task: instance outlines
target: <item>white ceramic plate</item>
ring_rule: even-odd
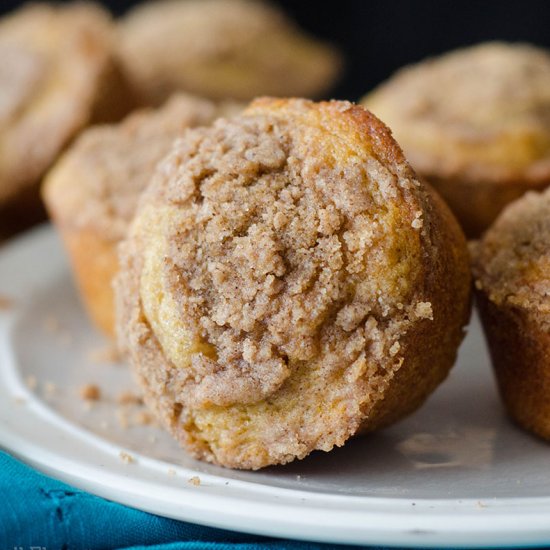
[[[382,433],[354,440],[330,453],[317,452],[303,461],[254,473],[231,471],[190,460],[159,428],[136,424],[141,413],[137,405],[120,406],[116,401],[120,392],[133,388],[130,376],[125,366],[99,361],[90,356],[107,343],[90,327],[77,298],[61,246],[52,230],[45,226],[0,249],[0,442],[6,449],[46,473],[108,499],[168,517],[257,534],[339,543],[422,546],[485,546],[550,545],[550,446],[513,427],[506,419],[499,404],[479,326],[475,318],[452,374],[419,412]],[[77,391],[85,383],[97,383],[102,390],[102,399],[89,409]],[[120,458],[121,451],[133,458],[129,464]],[[188,480],[200,478],[198,486]]]

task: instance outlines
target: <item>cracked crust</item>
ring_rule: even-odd
[[[469,272],[464,236],[442,202],[416,180],[388,129],[364,108],[344,102],[315,103],[305,100],[260,99],[234,120],[219,119],[212,127],[188,131],[159,166],[142,200],[129,234],[120,249],[121,269],[116,281],[119,338],[145,393],[146,402],[183,446],[197,458],[230,467],[252,469],[302,458],[314,450],[342,446],[351,435],[385,425],[417,408],[451,368],[469,312]]]
[[[477,298],[502,398],[511,417],[526,429],[550,440],[550,216],[550,190],[541,194],[530,193],[506,208],[480,242],[472,244],[473,266]]]
[[[125,234],[136,208],[139,196],[148,183],[156,165],[169,151],[173,141],[187,128],[209,124],[220,116],[238,112],[243,106],[230,102],[217,103],[184,94],[177,94],[160,109],[149,109],[136,112],[119,124],[93,127],[83,132],[71,147],[61,158],[46,177],[43,188],[43,197],[53,220],[63,236],[84,301],[93,320],[107,334],[114,335],[114,307],[111,281],[118,268],[116,247]]]
[[[510,44],[494,42],[462,49],[404,68],[361,101],[390,126],[415,170],[438,190],[451,206],[468,235],[477,236],[490,225],[505,206],[529,190],[541,190],[550,183],[550,54],[542,49],[523,44]]]
[[[331,47],[313,39],[298,28],[277,9],[262,2],[246,0],[164,0],[141,5],[131,11],[119,24],[119,56],[128,76],[140,95],[148,102],[158,103],[175,91],[182,90],[215,99],[249,100],[263,94],[286,96],[318,96],[331,87],[341,70],[341,56]]]
[[[106,95],[115,72],[113,65],[110,17],[99,7],[90,3],[78,3],[68,6],[55,6],[44,4],[30,4],[0,20],[0,166],[0,203],[11,200],[37,182],[71,138],[95,116],[114,116],[122,106],[99,100]]]

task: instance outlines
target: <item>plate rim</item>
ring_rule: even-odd
[[[167,517],[214,527],[268,536],[331,543],[423,547],[508,547],[549,545],[550,537],[550,497],[498,498],[490,501],[477,499],[390,497],[343,495],[273,486],[249,481],[231,479],[154,459],[110,442],[62,417],[25,386],[17,368],[16,355],[11,343],[11,332],[17,321],[17,304],[12,310],[0,311],[0,439],[2,447],[35,468],[81,489],[122,504]],[[5,272],[13,272],[38,249],[59,247],[58,240],[50,226],[44,225],[0,246],[0,285]],[[30,270],[19,270],[23,274],[12,283],[13,288],[31,292],[38,278]],[[30,425],[50,435],[51,445],[46,442],[34,443]],[[61,454],[56,442],[68,437],[79,442]],[[171,488],[166,469],[174,469],[183,483]],[[136,460],[126,466],[120,459],[120,451],[128,452]],[[24,422],[17,424],[13,410],[26,410]],[[184,482],[196,474],[202,480],[198,487]],[[51,269],[62,268],[53,256]],[[517,522],[517,513],[522,512],[522,522]],[[88,450],[85,460],[82,449]]]

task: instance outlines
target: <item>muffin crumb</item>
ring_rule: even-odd
[[[419,302],[416,306],[415,312],[417,317],[426,319],[433,320],[433,315],[432,304],[429,302]]]
[[[123,463],[128,465],[129,464],[134,463],[135,461],[134,457],[130,454],[124,451],[119,452],[119,456]]]
[[[128,414],[126,410],[122,408],[118,408],[116,411],[116,417],[120,427],[123,429],[128,429],[130,424]]]
[[[29,375],[25,378],[25,382],[28,388],[32,391],[34,391],[37,387],[38,385],[38,381],[35,375]]]
[[[115,363],[120,360],[120,356],[118,350],[114,344],[109,344],[104,346],[92,349],[87,354],[87,358],[90,362],[99,364],[106,363]]]
[[[117,397],[117,403],[121,405],[138,405],[143,403],[142,398],[131,390],[126,390],[119,393]]]
[[[50,381],[48,381],[44,383],[44,393],[47,397],[51,397],[57,390],[57,385]]]
[[[12,299],[5,295],[0,294],[0,311],[6,311],[11,309],[14,307],[14,303]]]
[[[101,392],[100,388],[95,384],[90,383],[83,385],[79,390],[80,398],[86,401],[97,401],[101,399]]]
[[[415,219],[412,221],[411,226],[415,229],[420,229],[423,227],[422,212],[418,210],[415,214]]]
[[[389,350],[390,354],[392,357],[396,355],[399,352],[400,348],[401,347],[399,342],[397,340],[390,348]]]
[[[201,483],[201,481],[199,477],[198,476],[194,476],[188,479],[188,483],[194,486],[199,486]]]
[[[134,418],[135,424],[143,426],[150,425],[155,421],[154,417],[150,412],[146,410],[142,410],[137,412]]]

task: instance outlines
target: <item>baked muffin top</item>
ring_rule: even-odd
[[[485,293],[493,303],[523,308],[542,314],[550,314],[550,190],[542,193],[530,192],[506,208],[480,241],[471,245],[475,280],[476,287]]]
[[[85,131],[59,161],[47,177],[44,192],[48,203],[60,222],[80,228],[93,228],[101,232],[105,239],[120,240],[126,233],[127,227],[133,216],[140,193],[147,186],[156,165],[170,150],[173,141],[187,128],[209,124],[220,116],[238,112],[243,107],[233,102],[216,103],[185,94],[178,94],[171,98],[162,108],[141,110],[131,115],[119,124],[93,127]]]
[[[233,119],[220,119],[211,126],[188,131],[158,167],[152,181],[142,197],[134,222],[120,250],[121,268],[116,282],[121,340],[134,361],[150,403],[194,455],[233,467],[256,468],[305,456],[314,448],[327,450],[342,443],[361,426],[371,429],[414,408],[446,374],[456,347],[468,301],[469,281],[460,233],[453,220],[446,222],[425,186],[420,185],[387,128],[364,108],[345,102],[314,103],[306,100],[260,99]],[[434,334],[443,344],[430,350],[445,355],[445,360],[421,361],[418,341]],[[405,361],[408,375],[402,375],[403,394],[386,394]],[[444,334],[450,317],[454,328]],[[449,306],[449,294],[459,307]]]
[[[493,42],[462,49],[403,68],[363,99],[363,103],[390,126],[410,162],[421,175],[444,177],[475,181],[481,179],[492,181],[533,180],[550,177],[550,54],[544,50],[530,45]]]
[[[30,4],[0,20],[0,202],[11,198],[25,186],[36,182],[49,166],[66,143],[89,119],[103,73],[112,53],[112,31],[110,18],[100,7],[89,3],[77,3],[66,6],[57,6],[45,4]]]
[[[320,110],[305,101],[257,101],[236,120],[219,120],[213,127],[189,131],[160,166],[144,198],[138,223],[145,261],[141,282],[141,294],[146,314],[167,355],[176,366],[187,365],[188,352],[172,335],[179,324],[195,338],[205,339],[225,354],[218,360],[237,376],[244,356],[255,354],[254,366],[266,369],[250,378],[260,383],[266,396],[288,376],[286,362],[313,359],[325,343],[320,335],[326,319],[335,316],[334,329],[343,341],[370,315],[386,317],[408,301],[421,272],[420,234],[424,208],[414,192],[418,183],[396,148],[388,151],[380,143],[390,139],[380,130],[371,143],[362,143],[344,126],[367,113],[347,103],[326,103]],[[228,396],[215,402],[258,400],[259,396],[249,388],[242,396],[231,395],[229,383],[222,389]],[[327,149],[323,139],[326,126],[342,131],[333,148]],[[162,283],[174,289],[173,303],[165,297],[159,310],[156,305]],[[178,291],[170,281],[175,276],[193,291]],[[382,183],[370,189],[364,182],[371,177]],[[195,360],[208,362],[208,355]]]
[[[163,0],[142,4],[131,11],[119,24],[119,46],[121,60],[129,77],[143,97],[150,101],[160,102],[175,90],[181,90],[216,99],[230,98],[248,100],[260,95],[307,96],[320,94],[330,87],[340,70],[340,57],[334,49],[313,39],[301,31],[276,8],[260,1],[242,0]]]

